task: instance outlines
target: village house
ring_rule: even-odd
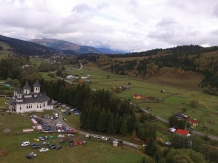
[[[199,123],[198,120],[189,118],[188,117],[187,121],[192,127],[196,128],[197,127]]]
[[[33,87],[34,91],[32,93],[31,90],[31,86],[30,88],[28,81],[23,88],[23,92],[21,89],[17,88],[14,89],[14,94],[11,99],[12,101],[8,103],[9,107],[9,111],[12,112],[20,113],[29,112],[35,111],[40,112],[44,110],[50,110],[54,108],[50,99],[46,94],[44,91],[44,93],[40,93],[40,88],[41,86],[37,80],[34,84]]]
[[[144,99],[145,97],[141,95],[137,94],[134,94],[133,97],[135,99]]]
[[[178,128],[175,132],[180,135],[188,136],[192,135],[191,134],[190,135],[188,130],[179,129]]]

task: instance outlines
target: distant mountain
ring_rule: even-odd
[[[13,38],[7,37],[0,35],[0,42],[1,42],[7,45],[10,48],[7,48],[7,52],[13,53],[18,55],[35,56],[49,55],[58,54],[61,52],[58,50],[53,49],[45,46],[39,45],[38,44],[27,41],[25,41]],[[2,51],[4,50],[3,48]],[[0,51],[1,53],[1,49]]]
[[[104,48],[97,48],[89,46],[82,46],[69,42],[61,40],[53,39],[44,38],[42,39],[34,39],[29,41],[32,42],[42,45],[59,50],[66,54],[78,54],[95,53],[100,54],[102,53],[107,54],[111,54],[120,53],[122,52],[119,52]]]
[[[122,54],[127,52],[121,51],[114,51],[110,49],[106,48],[95,48],[102,53],[107,54]]]
[[[44,38],[42,39],[34,39],[29,41],[32,42],[49,47],[54,49],[61,50],[63,53],[68,54],[77,54],[94,53],[102,53],[93,47],[88,46],[84,46],[76,45],[76,44],[61,40],[51,39]]]

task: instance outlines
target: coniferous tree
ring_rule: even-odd
[[[97,130],[100,132],[105,132],[106,130],[107,125],[106,127],[107,124],[106,117],[106,112],[104,108],[101,112],[97,125]]]
[[[119,133],[120,129],[119,131],[120,127],[119,123],[120,119],[118,113],[117,113],[114,119],[114,133],[119,134]]]
[[[149,140],[146,147],[145,148],[145,153],[151,156],[155,156],[153,155],[156,153],[157,149],[157,146],[156,148],[155,142],[153,138],[149,138]]]
[[[108,126],[107,133],[110,134],[114,134],[115,132],[115,127],[114,120],[112,112],[109,116]]]
[[[124,136],[126,136],[128,134],[127,123],[127,118],[124,118],[123,116],[122,120],[123,118],[122,123],[120,129],[120,134]]]

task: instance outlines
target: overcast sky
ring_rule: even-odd
[[[137,51],[143,51],[156,48],[162,48],[173,47],[179,45],[190,45],[213,46],[218,45],[218,0],[127,0],[110,0],[106,1],[98,0],[0,0],[0,34],[6,36],[26,40],[42,38],[50,38],[64,40],[77,44],[98,47],[106,47],[114,50]]]

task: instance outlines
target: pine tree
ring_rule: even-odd
[[[106,130],[106,126],[107,128],[106,123],[107,123],[106,118],[106,113],[105,109],[103,109],[100,115],[97,125],[97,130],[100,132],[105,132]]]
[[[112,112],[109,116],[110,116],[109,119],[108,124],[107,128],[108,126],[107,133],[110,134],[114,134],[115,130],[114,129],[114,120]]]
[[[128,132],[127,129],[127,119],[125,118],[123,118],[120,130],[120,134],[124,136],[126,136]]]
[[[117,134],[119,133],[120,126],[119,125],[119,117],[118,113],[117,113],[114,119],[114,133]]]

